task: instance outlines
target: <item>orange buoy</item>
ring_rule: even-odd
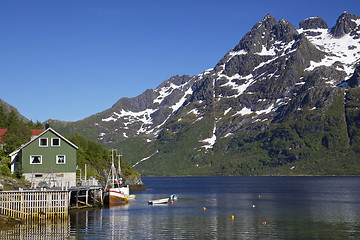
[[[232,214],[231,219],[234,220],[234,215],[233,216]]]
[[[206,207],[203,207],[204,212],[206,209]]]
[[[265,221],[262,223],[265,225],[268,223]]]

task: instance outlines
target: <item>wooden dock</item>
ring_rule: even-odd
[[[80,186],[78,187],[74,187],[67,189],[49,189],[45,188],[33,190],[32,189],[26,190],[21,189],[16,191],[0,191],[0,214],[17,219],[28,220],[38,219],[63,218],[67,218],[70,207],[71,208],[89,207],[102,205],[102,187],[98,186]]]
[[[43,189],[39,190],[31,190],[9,191],[4,191],[0,192],[0,208],[1,214],[14,218],[23,219],[54,218],[64,218],[68,216],[69,202],[70,191],[64,190],[54,190],[48,189],[44,190]]]

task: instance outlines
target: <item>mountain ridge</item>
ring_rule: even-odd
[[[78,132],[109,147],[117,147],[121,146],[129,152],[129,159],[144,175],[207,175],[298,174],[307,174],[313,171],[317,174],[345,173],[343,165],[348,166],[352,160],[342,163],[332,158],[339,155],[347,160],[352,153],[356,156],[357,136],[358,132],[356,123],[359,79],[360,40],[360,18],[345,11],[330,30],[322,17],[309,18],[299,22],[299,30],[291,23],[283,19],[278,21],[269,13],[251,29],[214,67],[194,76],[174,76],[164,81],[155,89],[148,89],[137,97],[119,99],[111,108],[80,121],[64,123],[59,121],[50,121],[53,127],[70,135]],[[344,146],[337,154],[333,154],[333,148],[336,142]],[[360,166],[353,170],[359,174]],[[307,163],[311,158],[318,158],[314,161]],[[324,156],[333,159],[327,161]],[[352,100],[346,100],[350,95]]]

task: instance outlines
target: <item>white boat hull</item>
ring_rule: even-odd
[[[162,204],[168,204],[169,202],[169,198],[164,198],[162,199],[152,200],[148,202],[149,205]]]

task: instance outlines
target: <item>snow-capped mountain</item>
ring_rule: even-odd
[[[356,117],[357,93],[359,84],[360,34],[360,18],[345,11],[339,18],[335,26],[329,29],[325,21],[319,17],[312,17],[300,22],[299,29],[286,20],[277,21],[274,17],[268,14],[249,31],[234,48],[229,51],[213,69],[209,69],[196,76],[175,76],[165,81],[155,89],[149,89],[135,98],[121,98],[112,108],[75,123],[51,123],[69,134],[80,132],[108,146],[121,145],[135,152],[128,158],[145,174],[253,174],[265,173],[271,168],[277,168],[276,172],[298,169],[297,165],[301,165],[303,170],[298,173],[320,168],[314,163],[305,165],[304,161],[333,147],[336,143],[345,144],[349,150],[357,137],[357,128],[353,129],[353,122]]]

